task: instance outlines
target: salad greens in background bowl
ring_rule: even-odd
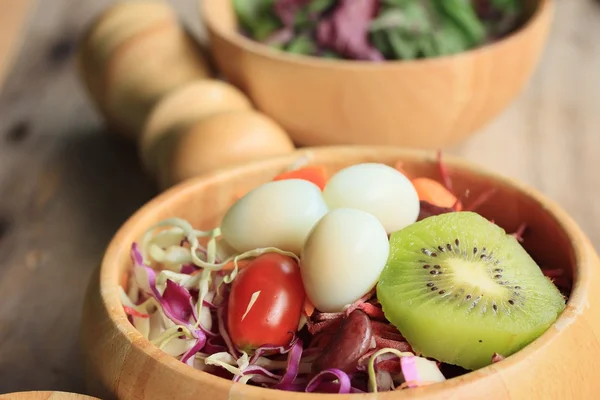
[[[201,0],[200,5],[202,18],[207,29],[212,56],[224,77],[247,93],[259,109],[279,122],[298,145],[367,144],[438,148],[458,143],[482,127],[506,108],[525,86],[537,65],[544,47],[553,14],[552,0],[357,0],[257,0],[239,1]]]
[[[105,399],[281,399],[331,398],[515,399],[592,398],[600,387],[589,376],[600,368],[600,294],[594,288],[600,285],[598,256],[584,233],[562,209],[533,189],[454,157],[443,161],[428,152],[387,147],[344,146],[303,149],[289,155],[214,172],[182,183],[159,195],[134,214],[114,236],[87,291],[81,331],[87,384],[91,393]],[[266,315],[279,315],[272,324]]]
[[[522,0],[309,0],[233,0],[235,14],[238,19],[240,32],[250,38],[274,48],[293,53],[326,58],[373,61],[396,60],[409,60],[445,56],[467,51],[501,39],[521,27],[527,20]]]

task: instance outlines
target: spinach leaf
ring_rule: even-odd
[[[414,40],[406,35],[397,30],[392,30],[387,32],[389,42],[395,54],[394,58],[398,59],[409,60],[414,59],[418,56],[419,48]]]
[[[314,54],[317,49],[315,42],[307,35],[300,35],[291,40],[286,49],[289,52],[297,54],[310,55]]]
[[[314,0],[308,4],[307,9],[308,12],[314,14],[320,14],[326,11],[332,7],[336,2],[338,0]]]
[[[393,48],[392,48],[388,39],[388,32],[383,30],[378,30],[371,33],[370,36],[371,42],[375,48],[376,48],[383,54],[386,59],[395,59],[396,57]]]
[[[447,21],[430,37],[437,51],[437,56],[449,55],[465,51],[470,48],[468,38],[465,37],[465,33],[455,24],[450,21]]]
[[[262,41],[273,32],[282,26],[280,22],[273,13],[273,5],[276,0],[233,0],[233,4],[235,12],[239,19],[241,26],[256,40]]]
[[[396,29],[400,29],[408,34],[416,35],[421,33],[430,32],[433,28],[429,17],[422,3],[412,1],[402,8],[391,8],[385,9],[371,22],[369,30],[373,32],[379,30]]]
[[[434,3],[437,9],[444,15],[454,22],[466,34],[466,38],[469,42],[469,46],[472,47],[482,44],[485,40],[486,36],[486,31],[484,25],[479,19],[475,11],[471,0],[434,0]]]

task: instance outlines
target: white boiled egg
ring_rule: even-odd
[[[379,219],[388,234],[401,229],[415,222],[419,216],[420,204],[417,192],[409,179],[396,169],[384,164],[372,163],[362,163],[341,170],[332,176],[323,191],[323,195],[330,209],[343,208],[352,208],[362,210],[372,214]]]
[[[222,221],[221,228],[223,239],[238,252],[244,252],[258,248],[273,247],[299,254],[310,230],[321,217],[327,213],[328,209],[319,187],[311,182],[298,179],[289,179],[266,183],[250,191],[236,202],[227,212]]]
[[[387,261],[389,252],[389,242],[385,229],[376,217],[362,210],[341,208],[329,212],[316,224],[307,239],[301,254],[301,273],[307,296],[318,310],[324,312],[338,312],[343,310],[344,306],[351,304],[367,293],[375,286]]]

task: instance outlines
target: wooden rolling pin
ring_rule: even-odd
[[[220,168],[287,153],[295,150],[292,141],[277,123],[265,115],[255,110],[247,96],[234,86],[215,78],[204,57],[203,51],[182,26],[168,4],[160,0],[130,0],[117,2],[110,7],[92,24],[79,48],[79,69],[82,80],[92,100],[111,128],[138,144],[140,158],[145,169],[163,189],[198,175]]]

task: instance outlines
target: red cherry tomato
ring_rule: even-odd
[[[266,253],[250,261],[239,273],[232,284],[228,305],[228,313],[227,320],[229,334],[234,344],[241,350],[250,351],[266,344],[281,346],[288,344],[293,337],[290,332],[296,333],[304,303],[305,293],[298,264],[293,258],[276,253]],[[261,291],[253,305],[247,310],[253,294]]]

